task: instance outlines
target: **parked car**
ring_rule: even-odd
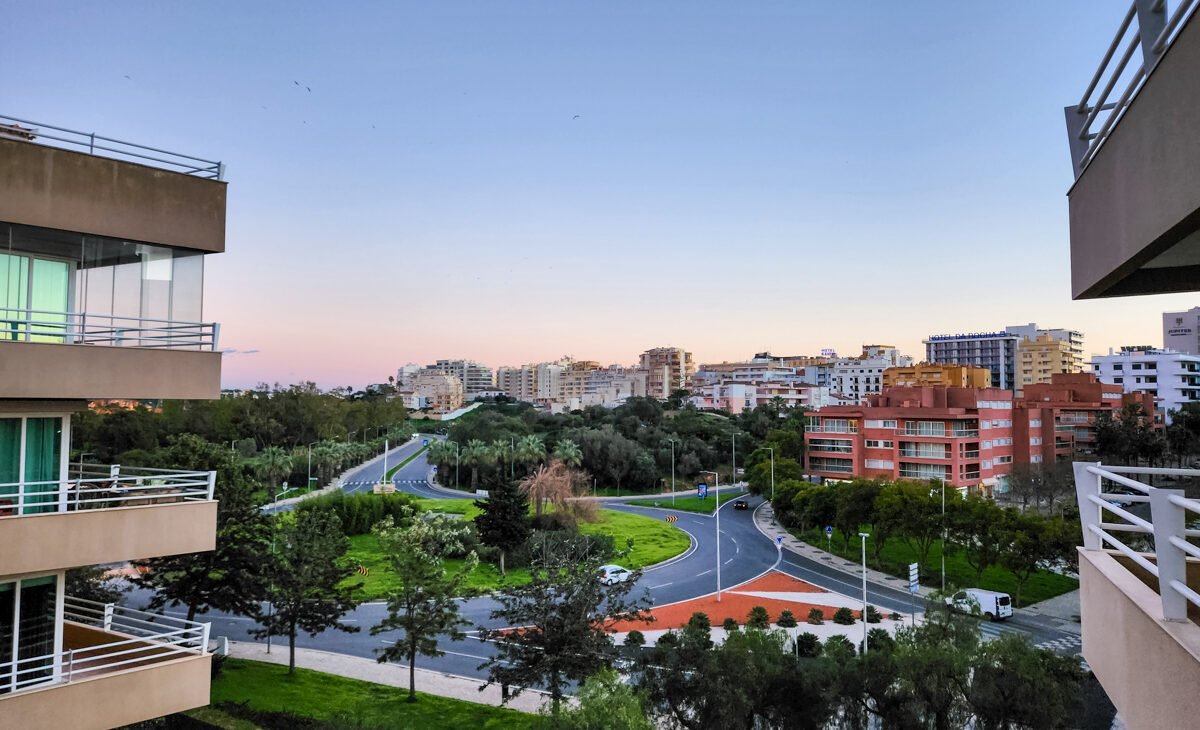
[[[749,505],[746,500],[737,500],[734,504],[734,510],[749,510]]]
[[[611,585],[628,580],[632,573],[631,571],[621,566],[612,564],[602,566],[599,570],[599,578],[600,582],[606,585]]]
[[[1011,597],[1006,593],[971,588],[959,591],[945,599],[947,604],[956,610],[973,615],[981,616],[989,621],[1003,620],[1013,615],[1013,611]]]

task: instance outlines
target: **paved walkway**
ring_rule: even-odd
[[[407,665],[391,663],[382,664],[371,659],[305,648],[296,648],[296,666],[349,678],[400,688],[407,690],[409,679]],[[462,676],[437,672],[417,667],[416,672],[416,689],[424,693],[482,704],[501,706],[501,688],[497,685],[490,685],[480,692],[481,680]],[[289,656],[286,646],[275,646],[269,655],[265,643],[230,641],[228,653],[235,658],[287,665]],[[527,689],[508,703],[507,707],[534,714],[549,697],[541,691]]]
[[[862,563],[848,560],[832,554],[823,549],[808,544],[794,537],[775,520],[772,507],[769,503],[765,503],[754,512],[755,525],[762,533],[773,540],[779,535],[784,535],[784,547],[805,557],[826,563],[846,573],[862,577]],[[867,576],[869,581],[904,591],[908,590],[909,585],[907,581],[873,569],[867,568]],[[926,586],[919,586],[919,596],[929,596],[938,589]]]
[[[1080,616],[1080,591],[1077,589],[1070,592],[1029,606],[1018,611],[1053,619],[1061,630],[1077,634],[1081,633]]]

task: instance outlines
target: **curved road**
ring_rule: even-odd
[[[721,509],[721,586],[726,590],[774,568],[827,590],[854,597],[861,596],[862,578],[788,550],[779,551],[755,526],[752,515],[763,499],[747,496],[751,510],[737,511],[724,504]],[[637,497],[604,500],[606,508],[660,518],[672,513],[679,518],[675,525],[690,535],[692,544],[682,556],[645,570],[633,593],[643,590],[653,605],[672,603],[707,595],[717,591],[715,517],[661,508],[635,506],[624,503]],[[296,645],[371,658],[387,637],[371,636],[368,630],[387,614],[384,602],[363,603],[344,619],[361,630],[355,634],[329,630],[314,637],[298,636]],[[471,637],[464,640],[439,642],[445,656],[434,658],[420,657],[418,667],[481,679],[486,675],[477,667],[494,653],[492,645]],[[1057,629],[1051,620],[1017,615],[1005,623],[984,625],[985,636],[1012,631],[1030,634],[1033,641],[1075,654],[1079,647],[1070,648],[1072,634]],[[422,454],[398,470],[392,479],[398,490],[422,497],[474,499],[474,495],[430,486],[427,479],[431,468]],[[868,601],[883,610],[909,614],[911,598],[907,592],[868,580]],[[252,619],[213,613],[203,617],[213,624],[212,635],[250,641],[249,630],[257,626]],[[382,457],[349,472],[341,486],[347,494],[370,489],[385,475]],[[498,605],[490,596],[464,599],[461,611],[463,618],[475,626],[495,626],[489,615]],[[389,451],[387,458],[389,469],[419,451],[423,436]],[[145,603],[147,596],[133,593],[134,603]],[[292,505],[280,505],[277,509],[289,509]]]

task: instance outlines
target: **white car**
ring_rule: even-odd
[[[1006,593],[971,588],[960,591],[945,599],[947,604],[956,610],[982,617],[989,621],[1003,620],[1013,615],[1011,597]]]
[[[602,584],[608,585],[612,585],[616,583],[624,582],[630,578],[632,572],[621,566],[612,564],[602,566],[599,570],[599,579]]]

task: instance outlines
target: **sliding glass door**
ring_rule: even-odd
[[[56,659],[61,650],[59,613],[61,605],[60,575],[50,575],[0,583],[0,694],[2,694],[53,679],[58,663]]]
[[[31,514],[58,511],[61,496],[60,485],[63,476],[64,432],[64,418],[60,416],[16,417],[0,418],[0,517],[15,515],[20,504],[20,514]]]
[[[66,261],[13,254],[0,254],[0,339],[46,342],[64,342],[67,329],[67,314],[70,304],[71,264]]]

